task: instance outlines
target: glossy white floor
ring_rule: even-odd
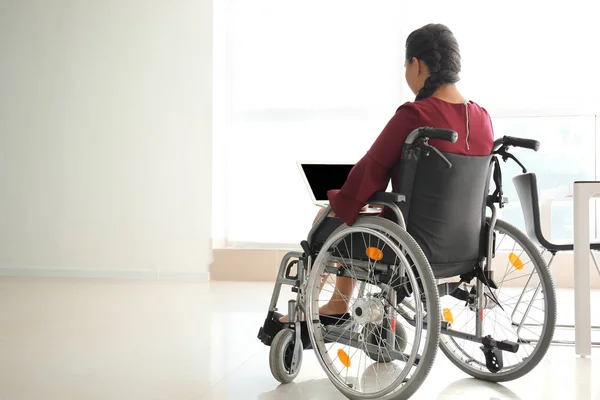
[[[0,400],[59,399],[112,399],[177,399],[191,400],[210,399],[343,399],[326,378],[311,351],[306,351],[302,369],[295,383],[280,387],[270,374],[268,364],[268,348],[257,341],[256,334],[265,316],[273,285],[261,283],[185,283],[156,281],[54,280],[0,279]],[[573,399],[600,400],[600,349],[594,349],[591,359],[580,359],[575,356],[573,347],[553,347],[541,365],[526,377],[500,386],[472,380],[451,364],[439,353],[432,372],[413,399]],[[572,321],[572,291],[561,291],[559,317],[564,324]],[[600,308],[595,306],[593,322],[600,325]],[[595,304],[600,300],[600,293],[594,292]],[[594,340],[600,340],[600,334],[594,334]],[[283,296],[282,306],[288,298]]]

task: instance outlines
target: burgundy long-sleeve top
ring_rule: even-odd
[[[456,143],[438,140],[430,140],[430,144],[443,152],[457,154],[479,156],[489,155],[492,149],[494,137],[492,125],[489,115],[484,108],[473,102],[456,104],[447,102],[437,98],[432,97],[408,103],[401,105],[367,152],[353,168],[341,189],[331,190],[327,194],[334,213],[348,225],[354,223],[361,209],[374,193],[385,190],[400,160],[403,145],[408,135],[415,129],[426,126],[453,130],[458,133],[458,139]]]

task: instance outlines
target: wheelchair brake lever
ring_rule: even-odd
[[[508,158],[512,159],[514,161],[521,167],[522,171],[524,174],[527,173],[527,169],[524,166],[513,154],[506,152],[505,151],[502,155],[503,161],[505,161],[506,162]]]
[[[427,153],[432,150],[444,161],[447,166],[447,168],[452,168],[452,163],[436,148],[432,146],[427,143],[423,143],[423,146],[427,149]]]

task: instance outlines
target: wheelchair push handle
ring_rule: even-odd
[[[420,131],[421,136],[430,138],[431,139],[435,139],[447,141],[455,144],[458,139],[458,133],[452,130],[428,127],[423,127]]]
[[[537,152],[539,150],[540,144],[537,140],[521,138],[513,137],[506,137],[505,139],[505,143],[514,147],[519,147],[533,150]]]
[[[405,146],[403,152],[403,158],[408,158],[407,154],[416,146],[424,150],[427,157],[432,151],[434,153],[442,159],[448,168],[452,168],[452,164],[439,150],[428,143],[428,139],[433,139],[442,140],[454,143],[458,140],[458,133],[452,130],[429,127],[422,127],[414,130],[410,133],[405,141]]]
[[[515,137],[505,136],[496,140],[494,144],[494,150],[496,150],[500,147],[504,145],[505,146],[510,146],[524,148],[536,151],[537,152],[540,147],[540,142],[536,140],[530,139],[521,138]]]

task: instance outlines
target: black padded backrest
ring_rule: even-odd
[[[514,177],[513,180],[519,199],[524,218],[525,226],[528,237],[537,244],[540,244],[540,239],[543,239],[543,234],[541,228],[539,202],[536,174],[532,173],[526,173]]]
[[[437,278],[451,277],[471,271],[485,255],[484,245],[485,211],[491,172],[491,156],[469,156],[444,153],[453,166],[449,169],[442,160],[434,154],[420,158],[416,166],[415,176],[410,193],[410,201],[408,205],[407,229],[419,244],[427,257]],[[402,186],[400,181],[393,186]],[[401,172],[398,179],[403,179]]]

